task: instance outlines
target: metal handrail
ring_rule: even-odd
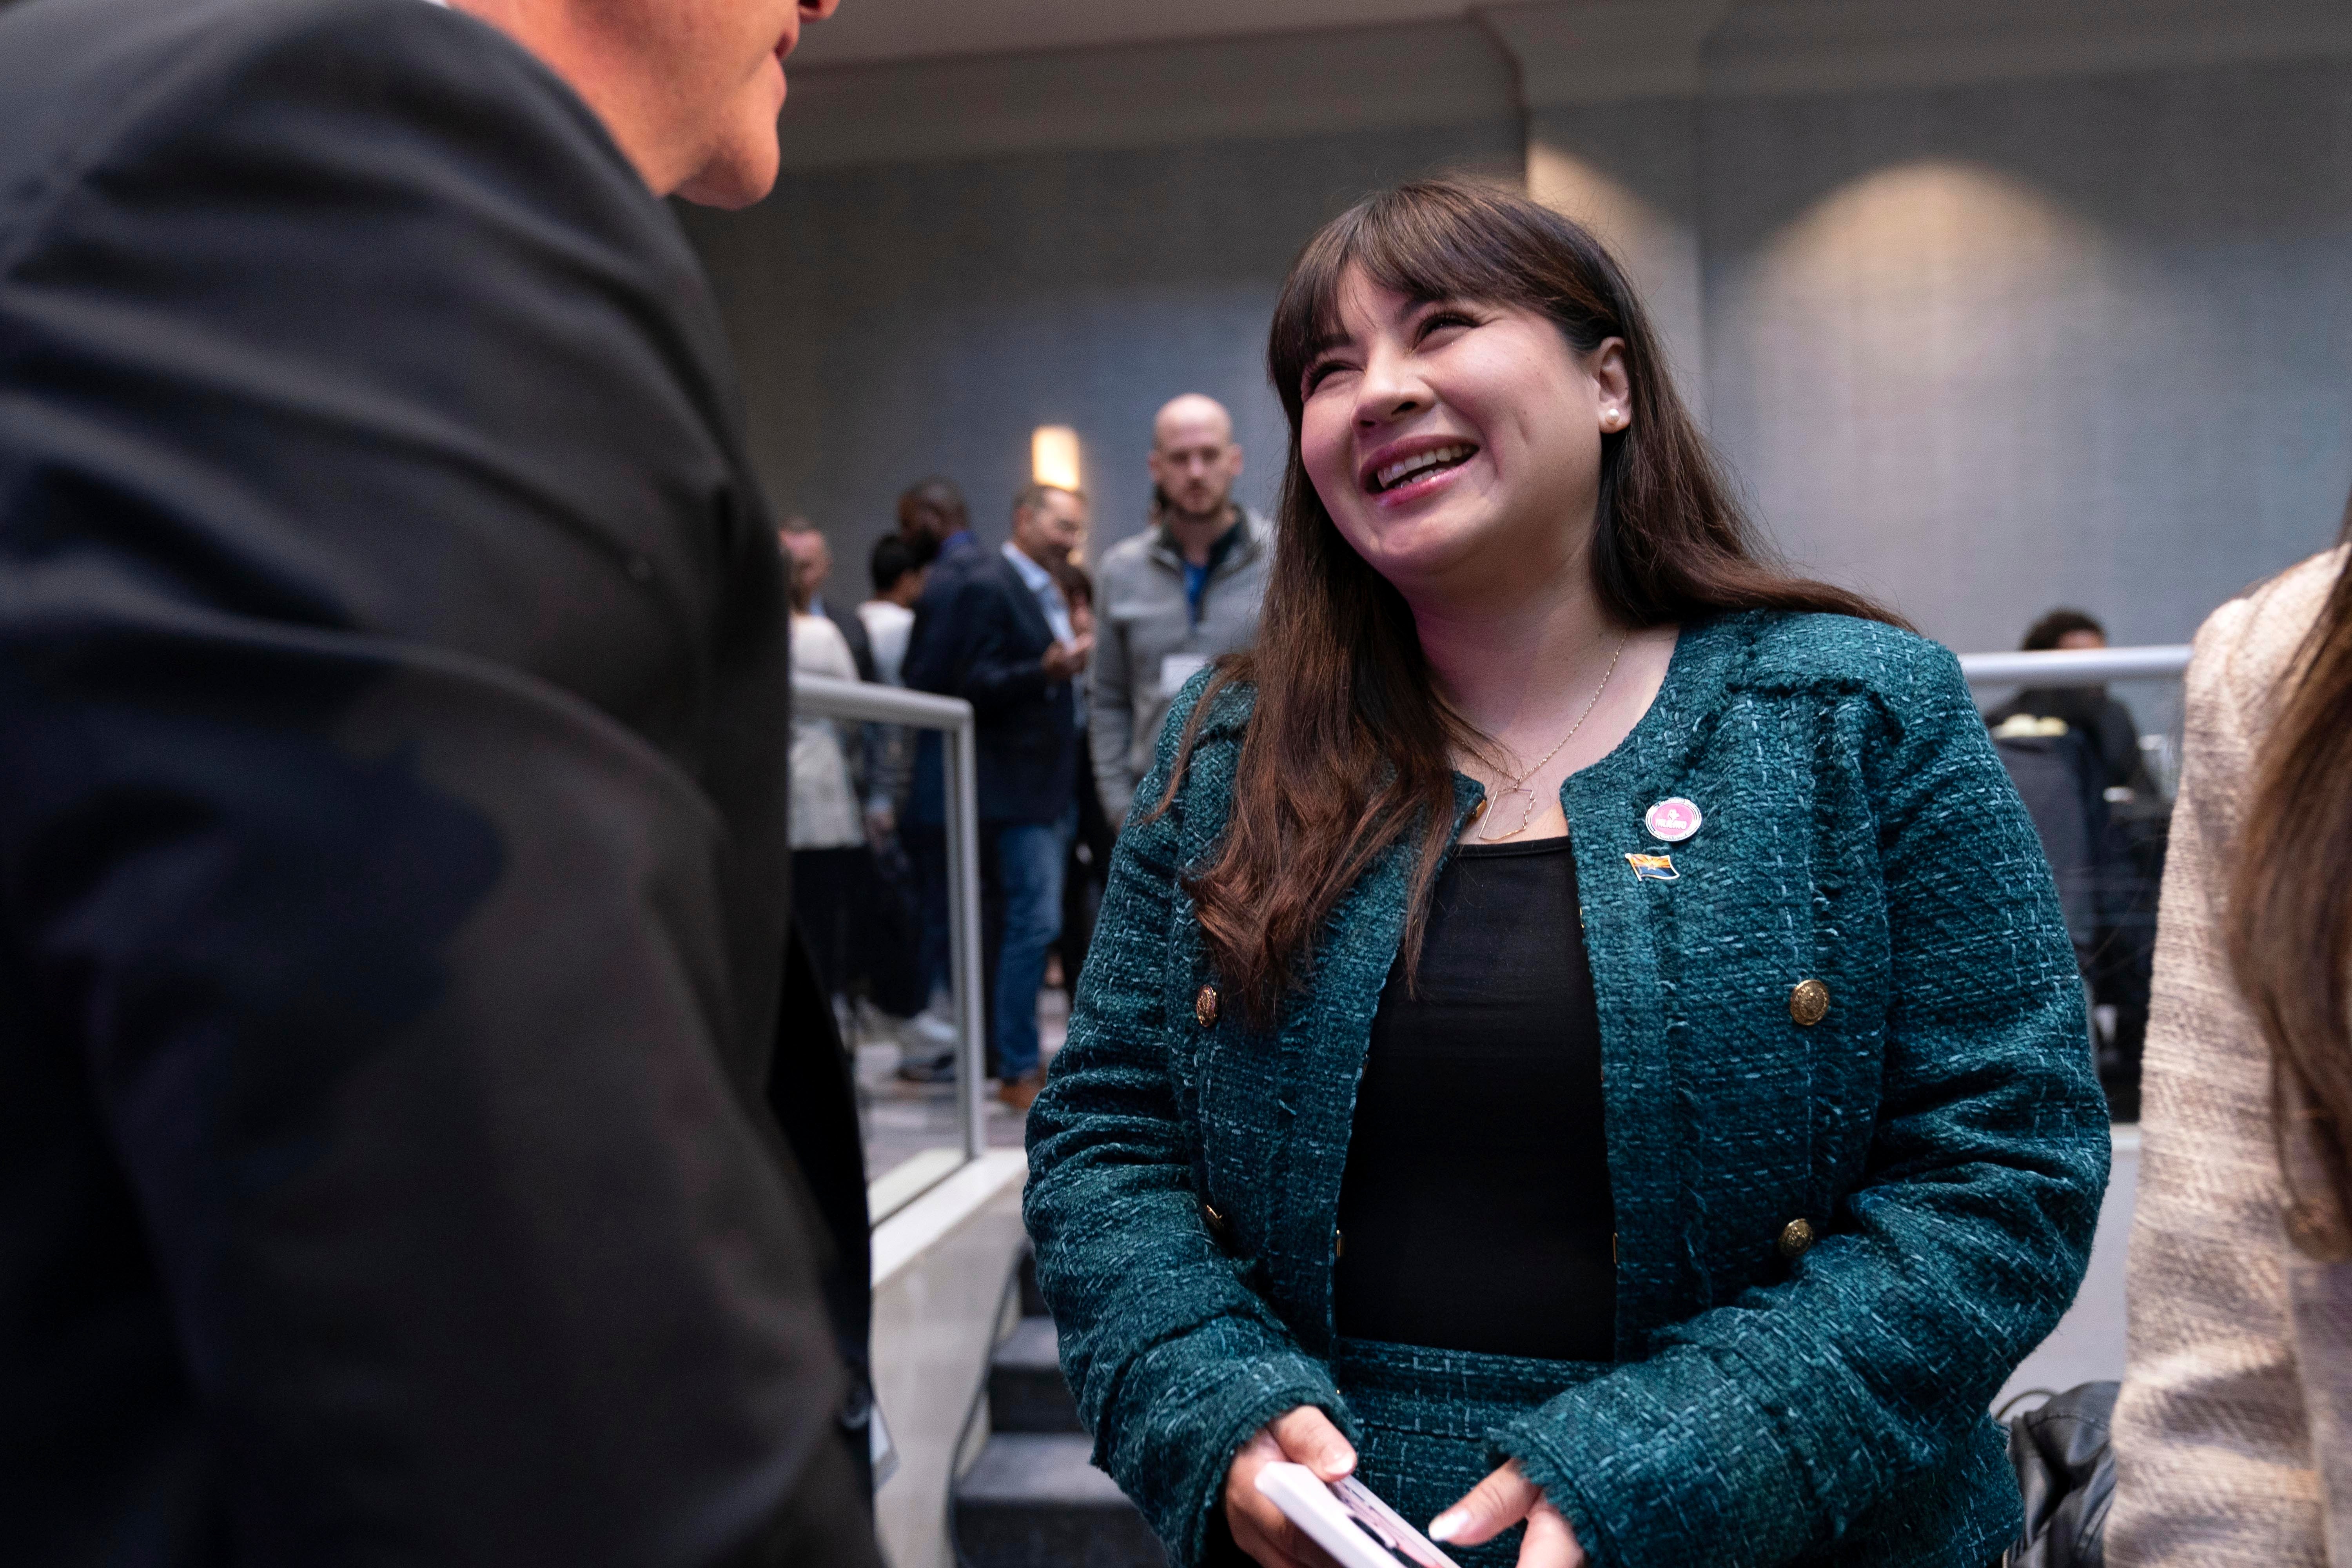
[[[950,928],[950,984],[954,996],[960,1110],[965,1160],[977,1158],[986,1147],[982,1078],[984,1069],[975,730],[971,706],[962,700],[916,692],[883,684],[794,674],[792,686],[796,714],[940,731],[946,734],[947,840]],[[2096,649],[1961,654],[1963,676],[1974,686],[2073,686],[2133,679],[2176,677],[2184,672],[2191,651],[2188,644]]]
[[[2189,645],[2158,645],[2126,647],[1964,654],[1958,657],[1964,676],[1972,686],[2028,685],[2048,687],[2095,685],[2116,679],[2178,677],[2185,671],[2192,650]]]
[[[796,674],[793,678],[795,712],[809,716],[950,731],[971,725],[973,710],[965,700],[923,693],[881,683]]]
[[[795,674],[791,680],[795,715],[934,730],[945,732],[946,844],[949,879],[950,986],[954,1002],[960,1112],[966,1161],[978,1158],[984,1149],[981,894],[975,731],[972,707],[963,700],[910,691],[883,684]]]

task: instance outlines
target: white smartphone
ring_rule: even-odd
[[[1260,1491],[1344,1568],[1459,1568],[1455,1563],[1353,1476],[1326,1484],[1306,1467],[1286,1461],[1265,1464],[1255,1481]]]

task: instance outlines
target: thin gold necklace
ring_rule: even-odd
[[[1551,749],[1494,797],[1498,802],[1517,794],[1526,797],[1519,824],[1508,832],[1483,836],[1481,842],[1503,842],[1528,830],[1538,802],[1533,791],[1526,788],[1527,782],[1544,768],[1578,732],[1598,703],[1614,672],[1630,636],[1630,630],[1622,634],[1603,679],[1571,727]]]

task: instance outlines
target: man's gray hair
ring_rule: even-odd
[[[1016,520],[1037,510],[1050,494],[1067,494],[1085,503],[1088,500],[1083,489],[1034,481],[1017,492],[1013,503],[1012,513]]]

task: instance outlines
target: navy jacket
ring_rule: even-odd
[[[1843,617],[1750,613],[1685,627],[1654,705],[1616,750],[1563,784],[1599,1014],[1618,1256],[1615,1367],[1484,1435],[1495,1461],[1516,1457],[1570,1521],[1596,1568],[1981,1568],[2015,1537],[2018,1488],[1989,1401],[2068,1304],[2084,1273],[2108,1167],[2109,1131],[2088,1047],[2083,993],[2047,866],[1950,654],[1904,632]],[[1288,1407],[1315,1404],[1354,1422],[1332,1368],[1335,1227],[1359,1074],[1405,921],[1411,846],[1385,854],[1339,904],[1304,987],[1265,1032],[1224,1005],[1183,881],[1225,831],[1251,693],[1221,692],[1181,782],[1171,780],[1175,739],[1208,680],[1202,674],[1178,699],[1116,855],[1064,1048],[1030,1117],[1027,1217],[1066,1373],[1102,1466],[1136,1499],[1181,1565],[1202,1562],[1226,1465],[1251,1431]],[[1645,808],[1675,795],[1698,803],[1705,825],[1672,846],[1644,832]],[[1427,1432],[1459,1431],[1477,1412],[1468,1389],[1418,1414]],[[1639,875],[1638,855],[1666,855],[1673,879]],[[1483,795],[1457,777],[1457,827]]]
[[[874,1563],[842,1357],[863,1357],[866,1260],[855,1123],[821,1001],[787,976],[787,648],[779,552],[744,454],[721,328],[692,252],[583,103],[501,33],[418,0],[28,0],[0,16],[0,1563],[151,1564]]]
[[[908,685],[969,700],[974,708],[978,754],[977,800],[982,821],[998,824],[1054,822],[1074,805],[1079,740],[1074,682],[1048,679],[1041,661],[1055,637],[1045,613],[1018,570],[995,549],[961,552],[934,569],[935,580],[927,584],[908,655]],[[919,771],[917,789],[923,789],[926,776]]]

